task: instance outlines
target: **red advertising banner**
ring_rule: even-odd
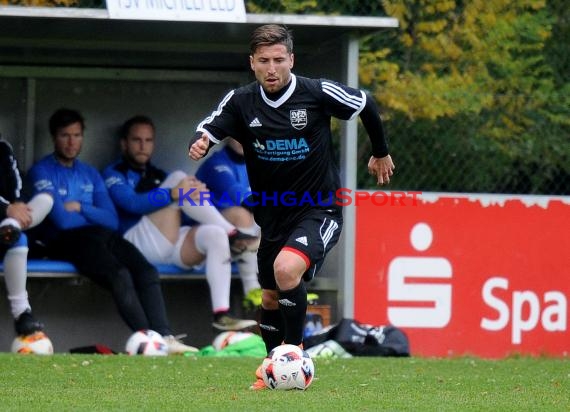
[[[410,339],[412,356],[448,356],[469,354],[489,358],[498,358],[514,354],[567,356],[570,351],[570,333],[568,325],[568,302],[570,298],[570,197],[427,194],[407,194],[393,202],[373,203],[374,196],[356,206],[356,244],[354,316],[359,322],[379,325],[392,324],[404,330]]]

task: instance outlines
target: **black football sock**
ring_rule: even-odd
[[[283,320],[282,315],[280,310],[269,310],[261,308],[259,327],[260,327],[261,335],[265,343],[268,354],[273,348],[282,344],[284,337]]]
[[[303,333],[306,316],[307,306],[307,293],[304,282],[302,280],[299,285],[292,289],[284,291],[279,291],[279,306],[284,318],[285,326],[285,336],[284,343],[298,345],[302,343],[303,339]]]

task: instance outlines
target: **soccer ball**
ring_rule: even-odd
[[[54,351],[53,346],[51,341],[44,332],[39,331],[30,335],[18,336],[14,339],[10,350],[14,353],[25,354],[52,355]]]
[[[334,340],[327,340],[327,341],[307,349],[307,353],[313,358],[350,358],[353,356],[343,348],[339,343]]]
[[[304,390],[308,388],[312,382],[315,374],[315,369],[314,364],[308,353],[295,345],[285,344],[274,348],[264,360],[261,367],[263,380],[267,387],[271,389],[284,390],[297,389]]]
[[[252,332],[228,331],[218,334],[213,341],[212,346],[218,351],[223,349],[230,345],[244,340],[254,335]]]
[[[164,356],[168,355],[168,351],[167,344],[163,337],[158,333],[152,330],[139,330],[130,336],[127,341],[125,349],[128,355],[134,355],[159,356]]]

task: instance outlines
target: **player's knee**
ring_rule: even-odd
[[[52,207],[54,202],[53,197],[50,193],[43,192],[36,194],[31,200],[35,200],[39,203],[45,208],[51,210]]]
[[[196,231],[196,236],[207,238],[212,241],[225,236],[227,240],[227,235],[225,231],[220,227],[215,225],[209,224],[199,224]]]
[[[228,259],[230,255],[228,235],[224,229],[215,225],[205,224],[207,225],[200,225],[196,232],[195,238],[198,251],[205,255],[209,253],[215,253],[224,259]]]
[[[177,181],[179,181],[187,177],[187,174],[184,172],[180,170],[176,170],[169,174],[168,178]]]
[[[262,306],[264,309],[271,310],[276,310],[279,308],[278,305],[278,295],[277,291],[273,290],[263,289],[262,292]]]
[[[302,274],[299,268],[294,264],[286,260],[282,259],[277,259],[274,263],[274,274],[277,285],[280,290],[289,290],[295,288],[299,284]]]

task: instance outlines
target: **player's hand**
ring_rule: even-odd
[[[69,212],[81,212],[81,206],[80,202],[76,201],[69,201],[64,203],[64,209]]]
[[[208,191],[204,183],[197,179],[193,176],[186,176],[178,182],[176,186],[171,189],[171,195],[174,200],[177,200],[179,197],[179,193],[186,193],[190,192],[190,197],[194,200],[198,200],[195,198],[199,198],[201,192],[206,192]]]
[[[205,156],[209,147],[209,139],[207,134],[203,133],[201,138],[194,142],[190,148],[188,153],[189,157],[193,160],[198,160]]]
[[[209,192],[205,184],[193,176],[188,176],[187,178],[187,182],[189,186],[189,188],[194,189],[190,196],[192,199],[196,201],[202,198],[201,194]]]
[[[209,192],[209,190],[206,185],[205,183],[198,179],[194,176],[188,176],[191,185],[199,192]]]
[[[22,229],[25,229],[32,223],[31,210],[25,203],[21,202],[16,202],[9,204],[6,210],[6,216],[15,219],[20,225]]]
[[[376,176],[378,185],[388,184],[395,168],[395,166],[390,155],[381,158],[371,157],[368,164],[368,170],[370,174]]]

